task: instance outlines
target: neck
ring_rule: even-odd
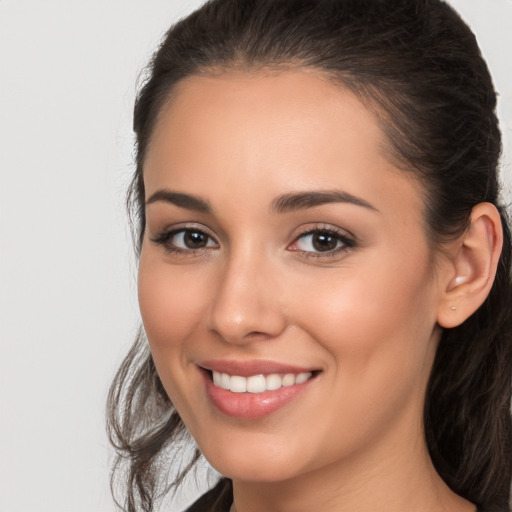
[[[365,453],[347,457],[337,463],[283,481],[269,482],[250,482],[233,480],[235,512],[310,512],[317,509],[326,512],[366,512],[370,511],[389,512],[474,512],[474,506],[451,491],[438,475],[431,462],[421,428],[413,438],[400,436],[404,433],[394,430],[392,439],[378,447],[374,446]],[[404,446],[411,448],[405,451]]]

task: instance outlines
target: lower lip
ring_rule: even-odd
[[[209,398],[219,411],[229,416],[245,419],[255,419],[263,417],[277,411],[302,394],[314,378],[310,378],[307,382],[286,387],[282,387],[276,390],[266,391],[259,393],[235,393],[216,386],[209,377],[208,372],[201,371],[206,384],[206,390]]]

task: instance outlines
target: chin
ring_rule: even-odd
[[[233,480],[249,482],[272,483],[281,482],[292,478],[297,475],[288,468],[284,469],[280,465],[276,465],[273,460],[268,460],[263,464],[251,464],[250,461],[244,461],[240,463],[236,462],[224,461],[220,464],[212,465],[216,470],[224,476]]]
[[[250,453],[244,450],[215,450],[211,452],[202,452],[212,467],[224,476],[234,480],[256,482],[279,482],[292,478],[297,475],[301,468],[297,466],[298,453],[293,457],[283,453],[277,453],[275,448],[272,450],[266,450],[262,449],[258,450],[250,449]]]

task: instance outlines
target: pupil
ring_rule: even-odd
[[[323,252],[336,249],[337,243],[337,239],[333,236],[329,234],[324,233],[320,233],[313,236],[313,244],[314,248],[318,251],[322,251]]]
[[[207,243],[207,236],[203,233],[191,231],[186,231],[184,238],[185,245],[189,248],[194,249],[205,247]]]

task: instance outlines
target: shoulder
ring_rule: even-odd
[[[183,512],[229,512],[233,500],[231,479],[223,478],[217,483],[218,484],[204,494],[188,508]]]

